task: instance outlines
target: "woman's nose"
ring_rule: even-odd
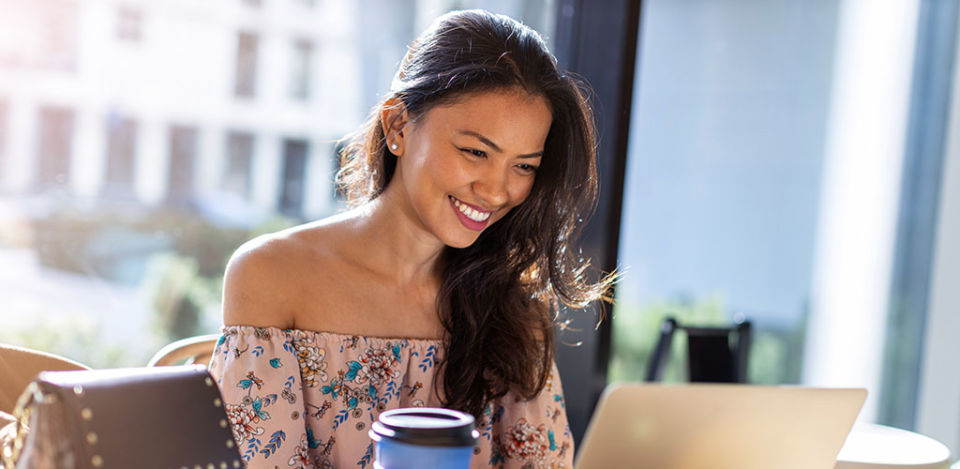
[[[474,182],[473,187],[475,193],[487,207],[484,208],[494,209],[498,208],[506,204],[509,198],[508,183],[508,176],[504,170],[500,169],[491,169],[485,172]]]

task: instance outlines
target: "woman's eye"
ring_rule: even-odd
[[[536,172],[538,170],[538,166],[533,165],[529,164],[520,164],[516,166],[524,172],[532,173]]]
[[[470,154],[475,157],[480,158],[486,158],[486,152],[480,150],[465,148],[464,148],[460,151],[464,151]]]

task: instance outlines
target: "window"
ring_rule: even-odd
[[[960,182],[958,175],[957,142],[960,107],[956,53],[959,43],[957,16],[960,2],[950,2],[931,8],[921,7],[915,25],[918,32],[914,52],[909,114],[907,120],[895,248],[892,265],[882,378],[879,395],[878,419],[885,424],[901,428],[911,428],[942,441],[956,454],[960,446],[957,430],[960,426],[956,411],[959,401],[948,396],[958,396],[955,340],[957,329],[955,320],[960,298],[954,289],[960,268],[956,233]],[[862,72],[871,78],[882,71]]]
[[[343,207],[330,191],[334,161],[327,144],[357,129],[378,97],[385,92],[408,43],[429,19],[462,3],[373,0],[370,8],[356,9],[354,0],[318,0],[312,9],[294,0],[204,2],[201,11],[179,2],[112,1],[103,18],[103,2],[44,0],[1,3],[11,8],[0,8],[0,103],[0,184],[0,285],[6,287],[0,297],[0,341],[62,354],[96,368],[141,366],[165,343],[180,336],[217,332],[220,319],[220,287],[226,260],[247,239],[288,226],[292,217],[323,217]],[[470,1],[468,6],[486,8],[524,20],[552,42],[555,0]],[[112,69],[96,83],[112,93],[84,93],[84,79],[69,72],[70,66],[94,70],[106,56]],[[43,180],[48,188],[60,182],[76,189],[69,197],[33,197]],[[134,54],[115,54],[116,47],[129,48],[135,37],[168,47],[142,47]],[[298,93],[312,102],[309,115],[293,96]],[[319,83],[323,83],[336,99],[321,101]],[[115,204],[115,188],[136,194]],[[231,42],[225,50],[209,38],[226,36]],[[143,63],[152,64],[150,84],[143,81]],[[95,109],[120,109],[117,115],[93,114]],[[320,40],[335,44],[328,57]],[[101,41],[87,41],[87,35],[104,33]],[[222,198],[224,190],[247,196]],[[289,61],[296,53],[298,73]],[[269,22],[256,21],[269,11]],[[80,44],[91,46],[77,55]]]
[[[136,154],[136,144],[137,124],[132,118],[116,115],[111,115],[106,118],[107,136],[107,160],[105,181],[101,189],[105,196],[128,197],[133,195]]]
[[[78,57],[79,32],[78,34],[79,2],[73,1],[46,0],[25,2],[3,2],[3,13],[0,17],[0,67],[12,69],[38,69],[61,72],[73,72],[76,68]]]
[[[194,179],[197,138],[197,130],[191,127],[175,126],[170,129],[169,141],[170,145],[169,160],[169,171],[167,199],[171,204],[186,204],[192,200],[194,193]]]
[[[310,95],[310,86],[312,78],[311,70],[313,65],[313,45],[310,41],[302,40],[294,41],[291,63],[291,73],[290,96],[297,100],[305,101],[309,99]]]
[[[45,107],[40,110],[39,117],[39,124],[36,143],[37,158],[35,184],[39,189],[47,189],[55,187],[64,187],[70,182],[71,150],[73,137],[74,117],[73,111],[63,108]]]
[[[249,98],[254,96],[256,92],[256,81],[259,39],[255,34],[242,32],[238,34],[235,76],[235,95],[239,97],[245,97]]]
[[[808,15],[795,15],[789,2],[775,2],[759,11],[730,0],[720,9],[703,0],[678,4],[663,0],[645,3],[636,82],[621,235],[621,261],[630,272],[619,288],[610,379],[640,379],[663,316],[677,316],[679,321],[703,325],[728,322],[740,312],[753,322],[755,332],[748,380],[755,383],[800,383],[803,342],[810,297],[818,209],[834,43],[828,20],[836,15],[836,5],[824,2]]]
[[[249,197],[251,177],[251,166],[254,148],[254,137],[251,133],[239,132],[230,132],[227,136],[227,150],[226,167],[224,172],[222,185],[224,190],[241,196],[245,198]]]
[[[831,2],[817,3],[800,15],[789,0],[772,1],[757,10],[734,0],[677,2],[645,1],[634,99],[621,236],[621,261],[629,273],[619,287],[610,375],[614,379],[638,379],[641,375],[660,320],[669,314],[694,323],[728,322],[738,311],[753,319],[755,330],[749,374],[750,382],[866,387],[870,392],[859,418],[911,429],[915,424],[923,337],[941,169],[949,75],[954,68],[956,22],[942,22],[942,11],[905,3],[858,5]],[[864,49],[889,51],[881,56],[865,57]],[[938,400],[927,408],[942,409]],[[956,19],[956,3],[948,15]]]
[[[280,212],[291,217],[300,218],[303,213],[304,181],[309,146],[307,141],[288,139],[283,142],[283,163],[280,198],[278,207]]]
[[[126,5],[118,7],[116,18],[116,30],[117,38],[126,41],[137,42],[141,40],[142,11],[132,6]]]

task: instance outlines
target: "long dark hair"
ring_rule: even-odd
[[[583,276],[588,264],[572,246],[583,220],[595,207],[598,188],[595,148],[595,129],[584,85],[560,70],[539,34],[511,18],[479,10],[451,12],[439,18],[412,43],[393,81],[392,89],[343,153],[337,181],[352,205],[359,205],[380,195],[392,178],[398,161],[387,149],[380,115],[388,101],[399,100],[413,119],[436,106],[476,92],[519,89],[548,100],[554,118],[545,143],[543,160],[528,198],[499,221],[487,228],[471,246],[461,249],[446,247],[443,255],[444,267],[437,306],[444,329],[445,354],[441,363],[443,405],[480,416],[489,401],[512,391],[522,398],[531,399],[542,390],[551,370],[555,322],[561,307],[582,308],[596,299],[605,299],[613,279],[609,274],[594,284]]]

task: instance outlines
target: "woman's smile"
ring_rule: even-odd
[[[483,230],[486,226],[493,211],[488,211],[462,201],[451,195],[448,197],[454,210],[462,224],[469,229],[477,231]]]

